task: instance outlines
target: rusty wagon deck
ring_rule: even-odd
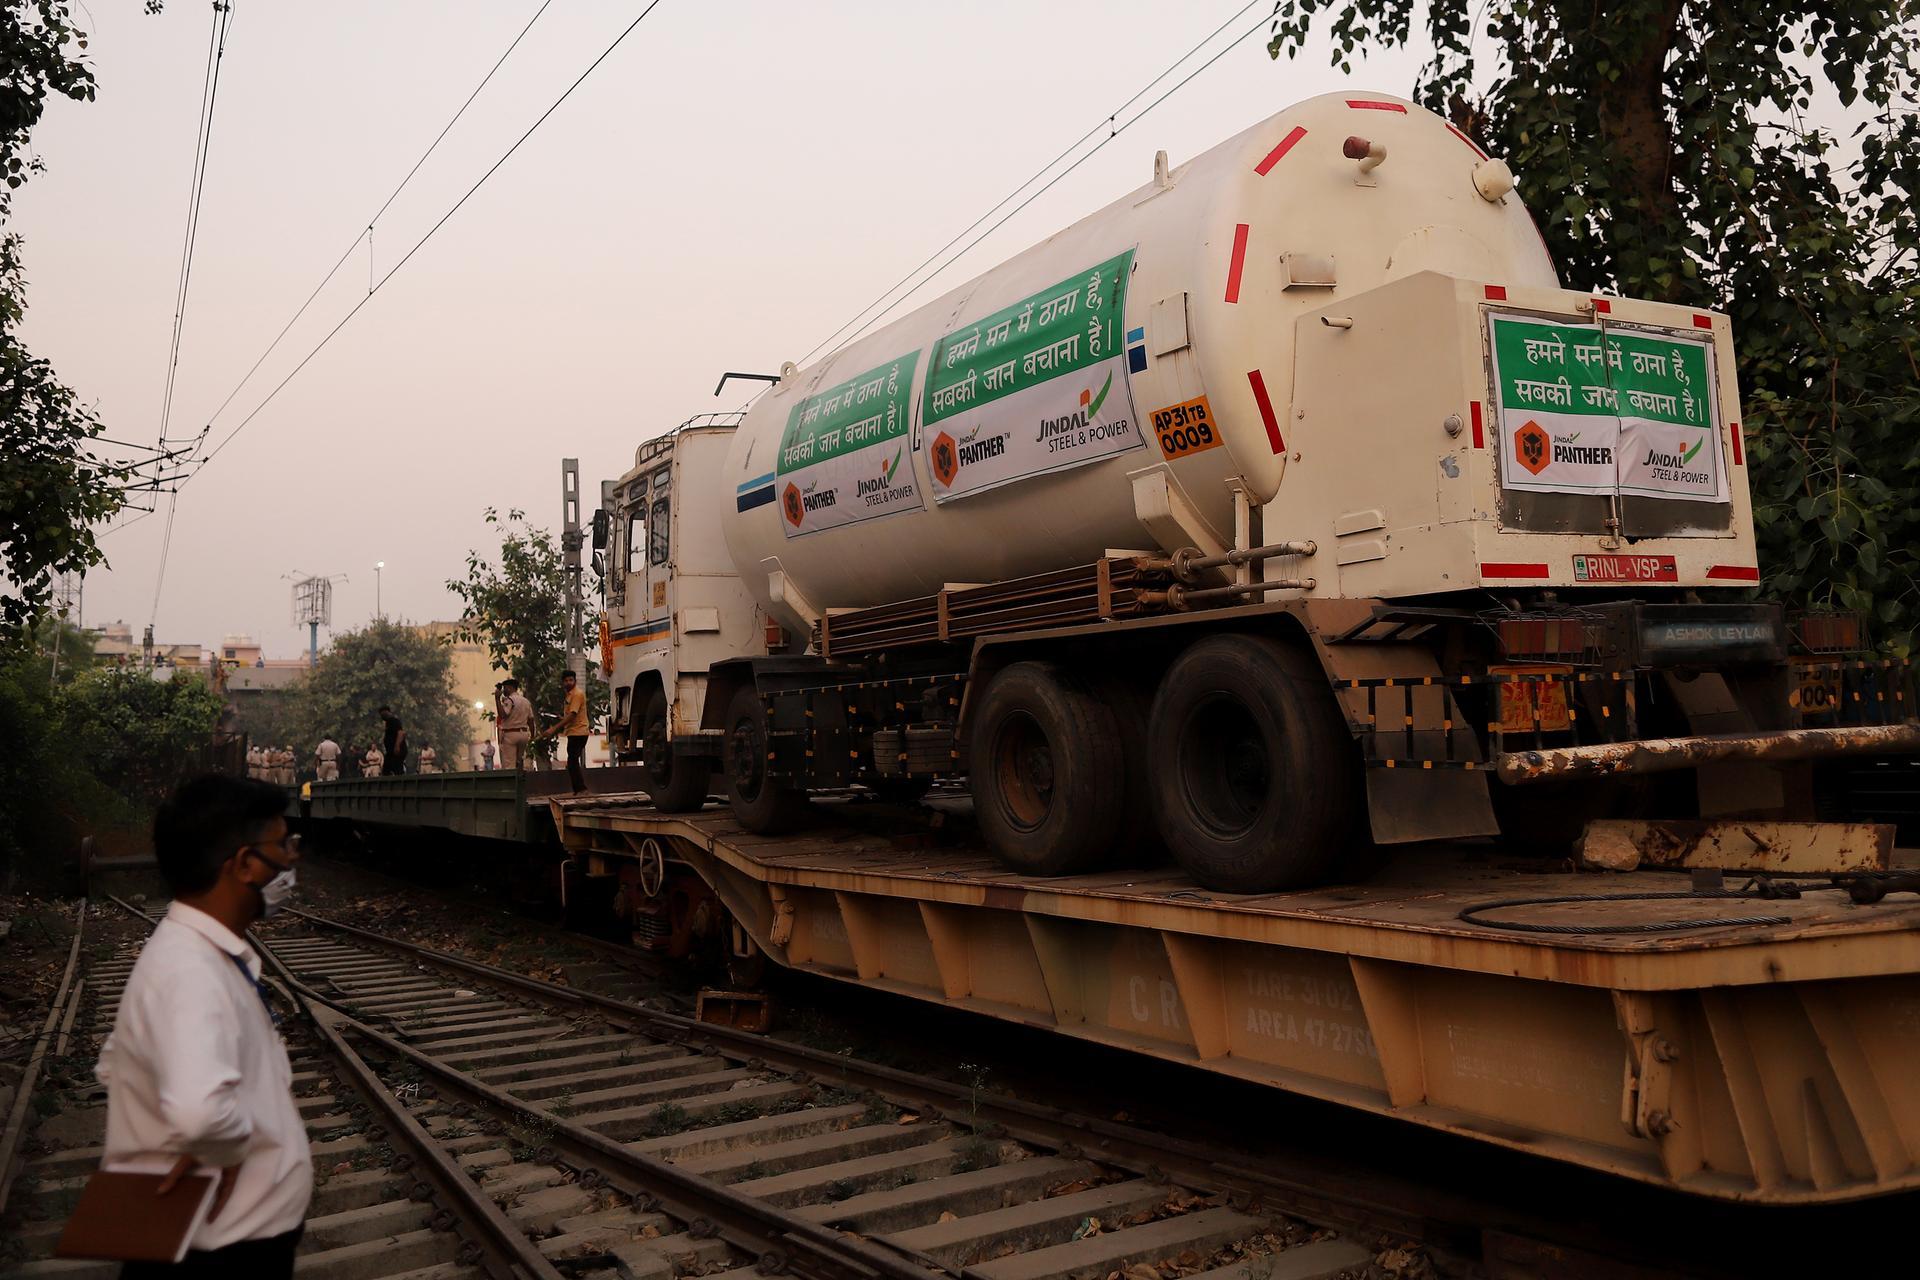
[[[639,796],[553,801],[555,827],[589,875],[618,875],[622,862],[661,855],[692,867],[775,962],[823,975],[1034,1025],[1704,1195],[1776,1202],[1843,1200],[1920,1185],[1920,1083],[1909,1067],[1920,1054],[1920,897],[1901,894],[1861,907],[1837,889],[1813,889],[1798,899],[1601,896],[1688,893],[1684,873],[1558,874],[1464,845],[1411,848],[1361,885],[1255,896],[1211,893],[1163,867],[1056,878],[1019,877],[994,863],[957,823],[901,837],[847,818],[801,834],[761,838],[741,829],[723,808],[678,817],[650,810]],[[1581,932],[1523,932],[1488,922],[1577,927]],[[1575,903],[1488,906],[1570,896]]]

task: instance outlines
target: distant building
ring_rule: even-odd
[[[256,666],[239,666],[227,670],[224,677],[226,692],[237,701],[241,694],[280,693],[291,690],[306,679],[307,668],[304,663],[293,666],[282,664]]]
[[[494,706],[494,685],[506,674],[495,670],[486,648],[482,643],[454,640],[460,624],[453,622],[431,622],[409,628],[421,636],[446,642],[449,652],[453,688],[468,716],[471,740],[463,744],[434,744],[443,770],[479,768],[481,761],[480,746],[494,736],[490,715]]]
[[[93,632],[95,639],[94,651],[96,663],[104,665],[141,665],[147,661],[147,654],[141,637],[135,635],[130,625],[117,621]],[[155,666],[172,669],[207,670],[208,658],[204,646],[197,644],[168,643],[156,641],[152,650],[152,661]]]
[[[249,636],[242,634],[231,634],[223,638],[220,649],[220,658],[229,665],[237,664],[242,667],[264,666],[262,647]]]

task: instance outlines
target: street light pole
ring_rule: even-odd
[[[376,618],[384,619],[384,615],[381,603],[381,574],[384,568],[384,560],[375,563],[376,575]]]

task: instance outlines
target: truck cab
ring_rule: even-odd
[[[602,508],[595,523],[602,562],[602,664],[612,688],[611,743],[617,757],[642,763],[656,807],[673,812],[702,805],[719,748],[716,733],[701,734],[699,720],[709,666],[725,659],[767,652],[768,620],[742,584],[729,559],[713,495],[739,415],[703,415],[637,447],[631,470],[602,486]]]

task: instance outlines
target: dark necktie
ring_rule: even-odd
[[[280,1022],[280,1016],[274,1008],[270,999],[267,984],[262,980],[254,977],[241,957],[227,953],[226,953],[255,991],[269,1015],[272,1024],[277,1027]]]

